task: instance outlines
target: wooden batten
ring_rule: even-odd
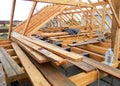
[[[43,85],[47,86],[51,86],[48,82],[44,77],[33,64],[28,58],[26,55],[20,48],[16,43],[12,43],[12,45],[14,49],[16,52],[16,53],[20,60],[25,69],[25,70],[29,76],[29,77],[32,82],[34,86],[45,86]],[[33,72],[33,70],[34,70],[34,71]]]

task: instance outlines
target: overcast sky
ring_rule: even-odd
[[[21,0],[15,0],[17,1],[16,4],[15,12],[14,16],[14,20],[25,20],[28,16],[33,3],[34,2]],[[12,5],[12,1],[14,0],[0,0],[0,20],[10,20]],[[48,4],[42,3],[38,3],[37,5],[37,9],[40,9],[46,5]],[[37,11],[36,9],[35,11]]]

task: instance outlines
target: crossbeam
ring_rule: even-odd
[[[50,3],[61,4],[65,5],[76,6],[80,5],[81,6],[92,7],[92,5],[87,4],[81,1],[77,2],[79,1],[71,0],[26,0],[29,1],[34,1],[41,2]]]

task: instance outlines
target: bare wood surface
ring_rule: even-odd
[[[96,68],[90,65],[85,62],[81,61],[80,62],[76,62],[69,60],[69,62],[73,64],[79,68],[85,71],[85,72],[89,72],[95,69]]]
[[[25,69],[25,70],[27,73],[34,86],[51,86],[48,82],[44,77],[33,64],[28,58],[26,55],[20,48],[16,43],[12,43],[12,45],[14,49],[16,52],[16,53],[20,60]]]
[[[80,43],[71,44],[67,44],[72,47],[85,45],[90,44],[99,43],[99,41],[93,41],[95,40],[91,41],[88,41]]]
[[[12,77],[17,75],[14,69],[11,65],[7,59],[8,57],[8,59],[11,58],[7,56],[7,58],[2,48],[0,48],[0,61],[2,62],[3,66],[4,69],[7,75],[7,77]]]
[[[26,40],[22,37],[15,37],[14,35],[14,38],[23,43],[27,46],[31,48],[44,55],[51,61],[61,64],[65,64],[66,62],[66,60],[55,54],[37,45],[27,40]]]
[[[7,86],[5,75],[5,71],[4,73],[2,65],[0,62],[0,84],[3,86]]]
[[[48,61],[47,57],[41,55],[34,50],[19,42],[19,45],[26,50],[26,53],[27,51],[29,55],[30,54],[37,62],[42,63],[48,62]]]
[[[120,79],[120,70],[112,67],[100,62],[93,60],[89,58],[86,58],[86,57],[82,60],[85,62],[93,66],[106,73],[111,75]]]
[[[32,60],[37,67],[43,74],[52,85],[53,86],[77,86],[72,82],[64,75],[62,73],[49,63],[42,64],[38,64],[38,63]],[[51,77],[52,77],[52,78],[51,79]]]
[[[83,72],[79,74],[69,77],[69,79],[73,82],[78,86],[86,86],[90,84],[91,83],[95,82],[98,78],[98,72],[95,70],[87,73]]]
[[[61,56],[62,57],[70,59],[75,61],[79,61],[82,60],[82,56],[80,56],[77,54],[70,52],[66,51],[61,48],[51,44],[43,41],[41,40],[39,40],[35,38],[32,39],[27,37],[24,37],[25,39],[40,46],[46,48],[44,49],[48,49],[48,50],[57,54]]]
[[[16,0],[13,0],[12,9],[11,13],[10,26],[9,31],[8,38],[10,38],[12,30],[13,22],[14,14],[16,2]]]

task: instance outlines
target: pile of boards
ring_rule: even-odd
[[[113,68],[97,61],[95,61],[89,58],[87,58],[81,55],[71,52],[66,51],[61,48],[54,45],[41,40],[39,40],[33,37],[28,37],[15,33],[17,34],[13,34],[12,37],[15,41],[16,42],[27,52],[34,58],[34,60],[38,62],[38,63],[42,63],[51,62],[56,65],[58,66],[60,65],[67,64],[65,63],[69,62],[84,70],[85,72],[86,70],[85,65],[81,65],[83,66],[79,65],[82,63],[87,64],[87,68],[88,66],[90,67],[90,65],[95,66],[90,68],[92,68],[91,70],[96,69],[94,68],[98,68],[98,69],[107,73],[116,77],[120,78],[120,74],[119,76],[120,70]]]

